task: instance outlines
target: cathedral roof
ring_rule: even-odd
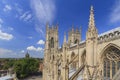
[[[115,28],[111,30],[105,32],[98,35],[98,39],[99,38],[103,36],[111,34],[110,33],[114,34],[116,32],[120,32],[120,27],[116,27],[118,28]],[[87,40],[84,40],[80,42],[79,45],[80,46],[84,46],[84,45],[86,41]],[[76,44],[72,44],[71,43],[70,48],[76,47],[78,45]],[[59,47],[59,51],[60,50],[63,48]]]
[[[98,35],[99,37],[102,36],[107,35],[111,33],[113,33],[117,31],[120,32],[120,27],[116,27],[118,28],[115,28],[111,30],[105,32]]]

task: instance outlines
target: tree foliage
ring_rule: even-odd
[[[30,58],[26,58],[19,60],[15,62],[14,66],[14,70],[16,73],[18,78],[23,78],[29,76],[27,75],[31,75],[37,72],[39,68],[39,60],[38,59]]]
[[[11,68],[15,71],[13,72],[16,72],[18,78],[24,78],[28,76],[33,75],[37,73],[39,68],[39,63],[42,63],[43,61],[43,59],[36,58],[32,58],[26,57],[28,58],[13,59],[15,58],[11,59],[13,58],[9,58],[3,59],[5,58],[1,59],[0,60],[0,70],[7,70]]]

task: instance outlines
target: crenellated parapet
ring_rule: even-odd
[[[98,38],[98,43],[102,43],[107,42],[118,39],[120,38],[120,27],[113,29],[104,33],[100,34]]]

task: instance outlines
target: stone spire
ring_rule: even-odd
[[[89,29],[93,29],[91,30],[95,29],[95,25],[94,16],[94,10],[92,5],[91,8],[90,12],[89,25]]]

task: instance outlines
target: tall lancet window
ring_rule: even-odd
[[[78,43],[78,39],[77,38],[74,42],[74,44],[77,44]]]
[[[51,41],[51,48],[54,48],[54,38],[52,36]]]

